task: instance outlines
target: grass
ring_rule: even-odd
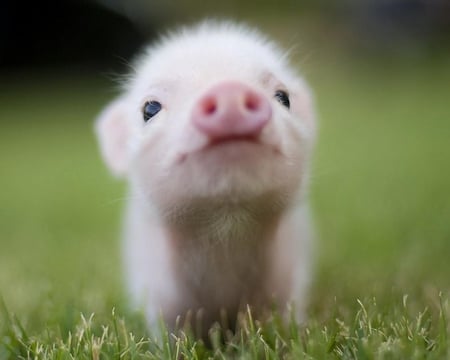
[[[0,356],[8,358],[57,359],[95,359],[106,358],[129,359],[223,359],[228,358],[251,359],[333,359],[337,358],[354,359],[444,359],[450,356],[447,319],[449,312],[448,302],[441,302],[438,318],[434,318],[428,309],[413,314],[408,306],[408,299],[405,295],[402,302],[393,304],[389,311],[381,311],[374,299],[366,302],[357,301],[358,307],[351,322],[347,322],[337,313],[325,323],[319,323],[313,319],[307,325],[300,327],[293,323],[284,327],[276,316],[265,324],[260,324],[252,318],[250,310],[242,319],[239,331],[234,334],[224,334],[214,327],[210,330],[211,346],[207,347],[188,333],[182,332],[171,334],[162,326],[162,336],[155,337],[146,333],[141,322],[136,319],[129,324],[124,317],[117,316],[114,308],[108,319],[96,319],[93,313],[87,318],[82,313],[70,332],[63,333],[57,324],[49,325],[41,335],[30,335],[17,318],[12,318],[4,308],[6,325],[2,335],[2,347],[0,347]]]
[[[304,67],[317,96],[321,128],[312,181],[311,199],[317,227],[316,271],[306,324],[283,326],[276,316],[266,324],[261,324],[246,313],[237,334],[219,334],[219,329],[211,330],[212,347],[208,348],[188,334],[169,334],[155,340],[145,327],[142,317],[127,308],[122,289],[118,238],[124,186],[110,177],[99,158],[92,130],[92,121],[99,109],[112,97],[111,84],[94,78],[35,76],[6,85],[12,78],[3,79],[0,94],[0,288],[0,359],[144,358],[155,359],[257,358],[316,359],[444,359],[450,357],[449,335],[450,243],[450,165],[450,108],[448,104],[450,89],[450,59],[405,64],[339,63],[329,60]],[[227,339],[225,345],[217,340],[221,335]]]

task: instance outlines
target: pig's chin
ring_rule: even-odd
[[[176,165],[178,171],[181,175],[191,179],[195,179],[195,183],[201,184],[200,193],[207,192],[208,196],[243,197],[256,193],[258,195],[272,185],[277,182],[277,174],[283,159],[275,146],[262,143],[256,139],[243,137],[234,137],[212,142],[197,150],[186,154]],[[195,194],[196,184],[191,184]]]
[[[295,198],[293,189],[282,186],[277,186],[271,181],[247,177],[242,174],[235,174],[221,179],[203,179],[194,184],[177,183],[169,192],[153,194],[151,203],[156,206],[160,213],[167,221],[179,223],[196,221],[195,219],[208,217],[220,214],[224,216],[231,215],[238,209],[251,214],[260,214],[277,213],[282,209],[288,207],[291,201]]]
[[[202,205],[203,209],[214,211],[217,206],[226,204],[250,206],[264,198],[270,198],[272,203],[282,204],[288,199],[292,199],[300,186],[301,178],[301,166],[293,175],[292,164],[273,147],[259,143],[243,140],[241,141],[229,141],[208,145],[201,150],[189,153],[182,161],[171,162],[164,172],[158,172],[166,175],[156,177],[149,174],[145,177],[143,186],[150,191],[144,191],[150,195],[150,201],[165,213],[173,213],[174,209],[188,209]]]

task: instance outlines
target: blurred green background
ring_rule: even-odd
[[[231,1],[219,3],[100,0],[94,1],[40,2],[24,10],[17,2],[7,1],[1,4],[0,73],[0,295],[11,310],[27,319],[28,324],[39,326],[49,316],[71,316],[80,312],[109,312],[111,307],[124,305],[119,244],[121,213],[125,203],[125,185],[111,178],[100,159],[93,132],[93,121],[103,106],[117,94],[114,78],[127,71],[127,62],[143,45],[168,28],[202,19],[206,16],[239,20],[257,26],[288,48],[293,48],[293,62],[310,83],[316,97],[320,129],[311,184],[311,199],[317,231],[315,276],[311,293],[311,314],[321,316],[331,302],[375,295],[381,298],[406,293],[433,299],[438,291],[450,292],[450,9],[446,1],[307,1],[251,2]]]

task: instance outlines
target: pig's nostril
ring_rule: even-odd
[[[205,115],[211,115],[215,113],[217,109],[217,103],[215,99],[213,98],[208,98],[207,100],[206,98],[203,104],[203,110]]]
[[[249,93],[250,94],[246,94],[245,99],[244,105],[246,110],[253,112],[258,110],[260,107],[261,101],[259,97],[259,96]]]

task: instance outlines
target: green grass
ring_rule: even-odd
[[[127,308],[122,289],[119,241],[121,210],[124,205],[124,185],[110,177],[99,157],[92,130],[93,118],[112,95],[111,84],[93,78],[34,76],[8,85],[8,77],[0,84],[0,291],[0,358],[66,359],[77,358],[172,358],[203,359],[207,358],[366,359],[444,359],[450,357],[449,335],[450,243],[450,104],[450,60],[388,65],[365,63],[339,65],[329,59],[315,65],[305,64],[306,73],[315,91],[319,108],[320,134],[313,171],[311,198],[317,229],[316,268],[307,322],[301,326],[282,326],[276,316],[266,324],[260,324],[248,314],[236,335],[222,334],[227,340],[225,345],[217,341],[219,330],[212,330],[212,347],[208,348],[188,334],[167,335],[156,342],[147,331],[142,317]]]
[[[253,319],[250,312],[243,315],[239,330],[236,334],[221,333],[219,328],[213,327],[210,331],[211,345],[207,347],[188,333],[184,332],[169,334],[162,325],[163,337],[156,337],[146,334],[138,320],[134,320],[131,325],[124,317],[117,316],[114,308],[108,320],[97,320],[93,314],[88,317],[81,315],[70,332],[63,334],[58,326],[47,327],[44,333],[37,336],[29,334],[16,318],[7,318],[6,329],[3,334],[3,345],[0,349],[0,354],[14,358],[53,359],[98,359],[102,358],[133,359],[223,359],[227,358],[250,359],[333,359],[337,358],[354,359],[446,359],[450,354],[447,318],[449,311],[448,303],[441,303],[439,316],[434,319],[427,309],[413,315],[408,307],[407,296],[401,302],[392,304],[392,309],[382,312],[374,299],[365,304],[359,300],[352,321],[347,323],[337,313],[324,324],[312,319],[308,325],[299,327],[293,323],[284,327],[276,316],[265,324],[261,324]]]

